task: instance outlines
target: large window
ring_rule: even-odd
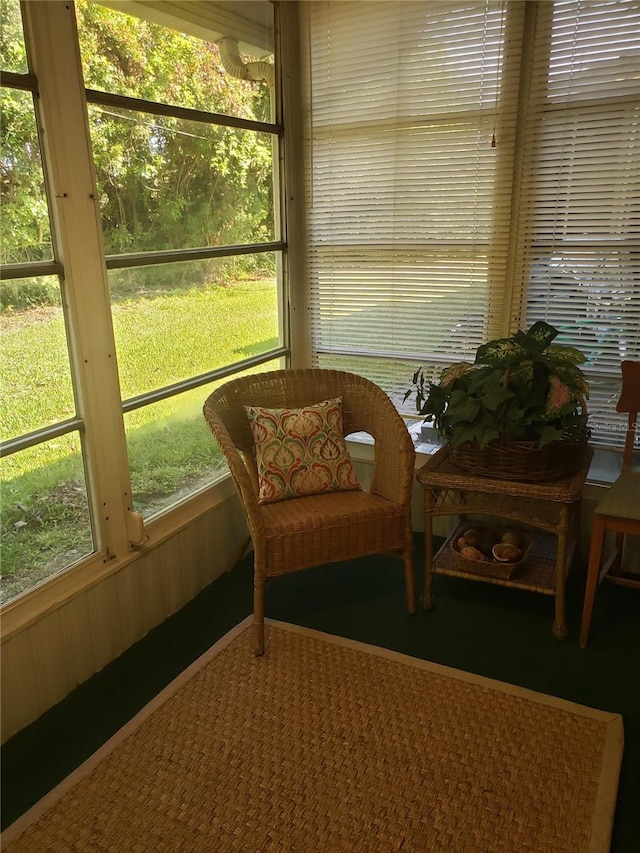
[[[141,4],[7,2],[2,3],[2,314],[2,599],[6,602],[72,565],[99,567],[127,555],[139,540],[141,519],[149,522],[219,478],[226,470],[202,415],[202,402],[215,385],[231,375],[281,366],[289,351],[282,274],[284,249],[278,170],[282,129],[276,97],[273,4],[200,3],[197,15],[148,9],[149,20],[124,13],[127,9],[146,13]]]
[[[270,118],[275,115],[275,76],[271,22],[259,39],[260,57],[241,56],[235,39],[224,46],[84,0],[77,2],[79,39],[104,242],[126,432],[134,508],[148,518],[215,476],[210,460],[211,436],[202,415],[202,379],[253,358],[262,364],[284,347],[279,275],[281,244],[274,165],[278,158],[279,128]]]
[[[559,341],[579,346],[589,358],[586,367],[591,384],[591,423],[595,441],[618,446],[622,436],[614,410],[622,358],[640,358],[640,257],[638,203],[640,191],[640,13],[635,2],[447,2],[424,3],[322,2],[304,4],[306,19],[301,31],[306,40],[308,246],[311,292],[313,356],[316,364],[357,370],[380,382],[400,405],[418,364],[435,378],[448,363],[472,358],[479,343],[545,318],[559,329]]]

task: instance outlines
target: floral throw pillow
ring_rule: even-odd
[[[342,399],[336,398],[298,409],[273,409],[256,406],[245,407],[249,419],[255,445],[259,484],[259,502],[263,504],[301,496],[337,491],[361,489],[345,445],[343,433]]]

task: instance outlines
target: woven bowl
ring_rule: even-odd
[[[506,528],[498,528],[466,524],[460,527],[452,537],[450,544],[451,553],[457,566],[465,572],[504,579],[509,579],[518,568],[524,563],[527,558],[533,543],[533,536],[521,530],[512,527]],[[521,554],[520,558],[513,562],[497,561],[488,550],[482,549],[487,559],[484,561],[469,559],[461,555],[457,542],[461,535],[472,526],[479,534],[481,540],[486,539],[499,542],[503,534],[508,531],[517,533],[520,541],[520,548]]]

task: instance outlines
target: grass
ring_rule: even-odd
[[[237,361],[249,355],[264,352],[276,344],[278,335],[276,289],[271,279],[161,293],[123,301],[113,306],[112,312],[122,398],[126,399]],[[3,340],[2,379],[3,389],[0,417],[5,437],[16,437],[75,415],[62,312],[61,308],[47,307],[2,316],[0,323]],[[9,470],[16,475],[43,465],[43,457],[34,465],[29,451],[15,456]],[[143,408],[136,412],[135,427],[154,422],[158,414]],[[54,462],[62,456],[61,448],[52,443],[43,455]]]
[[[112,313],[123,399],[235,362],[274,347],[278,339],[276,288],[272,279],[155,293],[113,304]],[[2,459],[2,554],[0,587],[5,600],[89,554],[94,547],[79,433],[67,434]],[[134,508],[149,518],[220,475],[222,460],[202,416],[202,403],[213,386],[204,386],[130,412],[124,418]],[[1,415],[5,437],[19,436],[75,414],[62,311],[55,306],[2,315],[3,349],[3,394]]]
[[[237,282],[231,286],[217,286],[160,294],[119,303],[113,310],[113,316],[122,394],[124,399],[240,360],[248,355],[263,352],[276,345],[278,340],[277,295],[273,280]]]

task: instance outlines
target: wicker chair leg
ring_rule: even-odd
[[[264,577],[258,577],[254,572],[254,610],[253,614],[254,646],[254,652],[255,656],[263,656],[265,647],[264,634],[264,595],[265,581]]]

